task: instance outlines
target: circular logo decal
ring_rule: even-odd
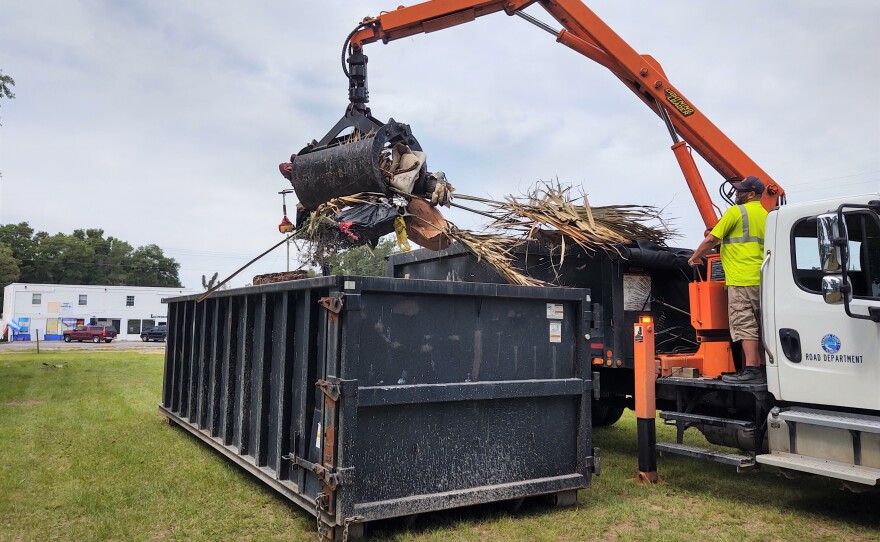
[[[841,346],[841,341],[836,335],[832,334],[827,334],[822,338],[821,343],[822,349],[827,353],[832,354],[836,353],[840,350]]]

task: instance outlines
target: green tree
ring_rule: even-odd
[[[0,225],[0,242],[8,245],[19,267],[21,281],[33,283],[127,285],[180,287],[179,264],[172,258],[167,258],[157,245],[149,245],[135,249],[128,243],[112,236],[106,237],[103,229],[76,229],[69,235],[62,233],[51,235],[42,231],[36,232],[25,222],[17,224]]]
[[[15,97],[14,93],[11,91],[10,87],[14,86],[15,82],[13,78],[8,75],[4,75],[0,69],[0,97],[4,97],[8,99],[14,99]]]
[[[0,290],[9,284],[17,281],[20,276],[20,269],[17,261],[14,257],[11,248],[5,243],[0,242]]]
[[[180,265],[172,258],[165,257],[162,249],[153,243],[136,249],[131,253],[129,277],[136,276],[139,286],[160,286],[181,287],[179,276]]]
[[[11,250],[18,263],[22,277],[30,277],[33,271],[33,264],[32,264],[34,244],[34,231],[26,221],[18,224],[14,224],[0,225],[0,242],[5,243]]]
[[[2,313],[3,305],[3,289],[8,285],[17,281],[20,277],[20,272],[19,263],[13,255],[12,250],[7,243],[0,242],[0,313]]]
[[[8,75],[4,75],[0,69],[0,98],[15,99],[15,94],[11,91],[11,87],[15,85],[15,81],[12,77]]]
[[[378,243],[374,249],[364,246],[359,247],[338,253],[330,259],[331,271],[334,274],[369,276],[385,276],[387,269],[387,258],[395,252],[396,242],[393,238],[386,238]]]
[[[127,264],[133,253],[133,247],[128,243],[111,236],[104,239],[104,229],[76,229],[71,236],[83,242],[93,253],[94,264],[88,267],[87,284],[125,285],[131,280],[137,280],[137,270],[132,270]]]

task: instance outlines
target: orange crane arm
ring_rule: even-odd
[[[669,81],[659,63],[652,56],[639,54],[580,0],[430,0],[422,3],[366,18],[349,38],[350,51],[360,51],[365,44],[377,41],[387,42],[421,33],[433,32],[472,21],[478,17],[502,11],[510,15],[518,15],[556,35],[556,40],[607,68],[616,76],[665,122],[674,142],[672,147],[707,229],[717,224],[718,214],[686,144],[694,149],[728,181],[742,179],[752,174],[761,178],[766,187],[761,202],[768,211],[784,201],[784,190],[762,169],[703,114],[696,108],[690,100]],[[564,28],[558,31],[534,19],[521,11],[532,4],[539,4]]]

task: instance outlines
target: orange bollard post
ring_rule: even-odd
[[[635,409],[637,420],[639,481],[650,483],[655,483],[659,481],[656,463],[656,430],[655,426],[656,408],[655,388],[656,378],[655,349],[655,340],[653,318],[649,316],[641,316],[634,326],[635,397]]]

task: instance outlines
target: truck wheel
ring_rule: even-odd
[[[96,344],[101,342],[101,338],[98,336],[94,336],[92,340],[93,340],[94,344],[95,342]]]
[[[105,343],[109,343],[108,344],[112,342],[112,339],[105,339]]]
[[[141,337],[143,342],[145,342],[145,343],[149,341],[148,337],[147,336],[143,336]]]
[[[605,404],[601,402],[593,401],[592,404],[592,423],[593,427],[601,427],[613,425],[615,423],[620,419],[625,408],[612,405]]]
[[[64,342],[70,343],[71,341],[71,337],[69,335],[65,335],[63,338]]]

